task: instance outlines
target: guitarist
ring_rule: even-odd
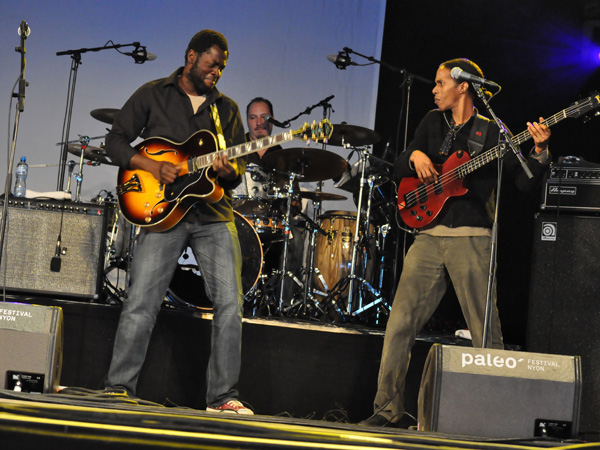
[[[225,154],[215,160],[212,167],[218,184],[224,188],[224,196],[214,204],[196,203],[174,227],[162,232],[153,232],[143,227],[137,239],[131,270],[131,283],[121,314],[108,375],[105,386],[107,390],[135,395],[139,375],[144,362],[153,327],[180,256],[188,245],[192,248],[206,284],[207,293],[213,304],[214,316],[212,325],[211,350],[207,373],[206,411],[254,414],[238,400],[237,384],[240,368],[243,293],[241,283],[241,252],[231,204],[231,189],[238,184],[245,169],[245,160],[229,161]],[[159,182],[168,185],[179,175],[179,168],[171,162],[154,160],[137,152],[130,144],[138,137],[161,137],[180,143],[199,130],[208,130],[217,136],[220,127],[226,148],[245,142],[243,125],[237,103],[219,92],[215,87],[226,65],[229,47],[224,36],[212,30],[202,30],[193,36],[185,53],[185,65],[168,77],[145,84],[132,95],[116,117],[106,141],[108,155],[122,168],[147,171]]]
[[[375,413],[360,424],[372,426],[407,427],[415,423],[405,412],[403,396],[411,349],[419,332],[434,312],[451,282],[454,287],[475,347],[481,347],[485,312],[490,256],[491,230],[493,219],[498,166],[497,160],[476,170],[464,179],[469,192],[461,196],[449,198],[436,219],[426,227],[421,228],[407,254],[387,325],[378,380],[378,389],[374,403]],[[437,70],[433,92],[436,109],[429,112],[420,123],[410,144],[394,163],[397,177],[416,177],[425,184],[435,182],[440,174],[434,164],[442,164],[455,152],[481,153],[498,145],[499,132],[495,122],[480,118],[474,104],[476,94],[470,82],[458,81],[451,77],[451,71],[455,66],[470,74],[484,78],[481,69],[472,61],[465,59],[455,59],[442,63]],[[532,190],[545,172],[550,161],[550,156],[547,149],[550,132],[540,117],[540,122],[526,124],[535,144],[526,162],[535,178],[528,180],[515,155],[509,151],[505,157],[505,169],[514,176],[520,190]],[[503,348],[503,341],[495,298],[488,347]],[[480,143],[479,151],[475,150],[478,139]]]

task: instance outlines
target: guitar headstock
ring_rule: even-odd
[[[579,100],[573,103],[570,107],[565,110],[566,115],[569,117],[578,118],[599,107],[600,105],[600,94],[596,91],[591,93],[588,97]]]
[[[326,142],[330,138],[333,131],[333,127],[327,118],[317,123],[313,121],[312,125],[305,123],[303,127],[299,129],[292,132],[295,137],[298,137],[306,141],[311,141],[316,143],[321,142]]]

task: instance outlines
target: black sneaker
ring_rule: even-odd
[[[375,414],[364,420],[358,423],[359,425],[372,427],[393,427],[396,425],[390,421],[390,420],[379,414]]]
[[[365,426],[376,427],[383,427],[405,429],[411,429],[416,427],[416,422],[410,415],[406,414],[401,417],[397,422],[393,422],[390,420],[379,414],[376,414],[360,422],[359,421],[359,425]]]

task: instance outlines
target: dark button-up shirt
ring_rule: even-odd
[[[177,81],[184,68],[180,68],[169,77],[149,82],[140,87],[127,101],[116,117],[106,140],[106,151],[113,162],[123,169],[129,169],[130,158],[138,152],[129,144],[137,138],[161,137],[177,143],[185,142],[191,135],[199,130],[208,130],[216,136],[216,129],[210,114],[210,105],[214,103],[217,107],[225,140],[228,148],[245,142],[243,125],[238,105],[230,98],[222,94],[215,88],[208,94],[204,102],[195,114],[188,96],[179,86]],[[240,177],[232,183],[219,179],[219,183],[224,189],[224,197],[219,201],[212,204],[200,202],[194,207],[199,221],[214,221],[233,220],[233,213],[231,203],[231,189],[238,185],[246,166],[245,157],[237,160],[240,173]],[[215,142],[214,150],[218,148]]]

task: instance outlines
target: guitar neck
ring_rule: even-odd
[[[499,158],[502,153],[499,145],[485,152],[459,167],[456,170],[460,171],[460,176],[463,177],[469,174],[479,168]],[[556,124],[569,116],[569,107],[567,109],[560,111],[544,121],[544,124],[550,127]],[[511,138],[515,145],[519,145],[531,139],[532,137],[528,130],[524,130],[524,131],[516,135]]]
[[[195,168],[199,170],[211,166],[218,155],[226,152],[228,159],[234,159],[240,157],[287,142],[293,140],[295,135],[293,130],[289,130],[284,133],[255,140],[234,146],[221,151],[210,153],[193,158]]]

